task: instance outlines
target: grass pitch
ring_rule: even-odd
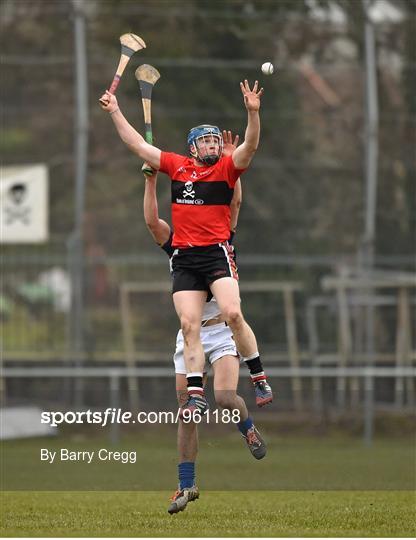
[[[280,437],[262,429],[268,448],[267,457],[259,462],[252,458],[241,436],[235,429],[226,432],[202,431],[196,470],[198,486],[205,491],[220,491],[224,492],[253,490],[274,491],[407,491],[414,490],[416,485],[416,473],[414,465],[415,445],[413,439],[377,439],[370,449],[363,446],[361,439],[342,437]],[[1,464],[2,488],[6,491],[121,491],[139,492],[172,490],[177,482],[177,463],[176,434],[174,429],[169,431],[152,430],[144,431],[138,436],[127,436],[115,447],[103,436],[79,439],[76,435],[64,435],[60,437],[3,442]],[[40,460],[40,448],[46,448],[59,452],[62,447],[80,451],[95,451],[96,456],[100,448],[137,452],[137,462],[124,464],[118,462],[93,460],[91,464],[84,462],[61,462],[57,460],[52,464]]]
[[[138,436],[125,436],[117,449],[137,449],[138,461],[133,466],[104,463],[52,465],[40,462],[38,449],[66,447],[91,450],[111,446],[104,436],[82,439],[77,436],[63,435],[53,439],[38,439],[3,442],[1,466],[3,489],[1,511],[2,535],[18,537],[244,537],[412,537],[416,535],[415,512],[415,446],[413,438],[376,439],[371,448],[364,448],[361,439],[341,437],[280,437],[267,432],[268,456],[260,461],[253,460],[238,433],[202,432],[197,468],[197,482],[201,491],[200,499],[189,504],[184,512],[171,516],[167,512],[170,497],[177,481],[177,466],[175,434],[173,430],[143,432]]]
[[[2,517],[2,535],[22,537],[92,537],[96,536],[189,537],[209,536],[214,537],[291,537],[302,536],[335,537],[339,536],[348,537],[413,537],[416,533],[414,510],[415,501],[413,492],[376,491],[368,492],[318,492],[235,491],[231,492],[202,492],[199,500],[189,504],[184,512],[171,516],[167,512],[169,492],[3,492]]]

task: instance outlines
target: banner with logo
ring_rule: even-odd
[[[48,241],[49,236],[48,223],[48,167],[43,164],[34,164],[36,165],[0,167],[0,243],[40,243]]]

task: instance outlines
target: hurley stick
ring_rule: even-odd
[[[139,66],[135,72],[135,76],[138,81],[142,98],[142,103],[144,115],[145,129],[145,139],[149,144],[153,144],[152,124],[151,107],[152,91],[155,84],[160,79],[160,74],[157,69],[152,66],[144,63],[143,65]],[[151,167],[145,165],[141,170],[148,176],[152,175],[154,171]]]

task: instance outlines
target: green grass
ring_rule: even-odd
[[[415,445],[412,438],[376,439],[371,449],[364,447],[360,438],[336,437],[310,437],[278,436],[266,428],[262,432],[268,444],[268,455],[263,461],[256,461],[250,455],[244,442],[235,428],[224,430],[209,430],[205,425],[200,437],[200,450],[197,466],[197,478],[203,490],[220,491],[256,489],[279,491],[375,490],[379,491],[413,490],[416,484],[414,463]],[[177,459],[175,429],[171,425],[170,429],[142,429],[140,435],[126,435],[115,449],[103,435],[93,438],[82,438],[78,435],[62,437],[3,442],[1,469],[4,490],[65,491],[147,491],[170,490],[176,483],[176,463]],[[137,452],[137,463],[127,464],[94,460],[91,464],[70,462],[49,464],[40,461],[40,447],[59,451],[62,447],[74,450],[97,450],[104,448]]]
[[[414,536],[416,532],[414,513],[414,494],[410,492],[310,492],[263,492],[256,491],[242,492],[202,492],[199,500],[190,504],[184,512],[173,516],[167,514],[169,492],[7,492],[3,494],[1,535],[23,537],[97,536],[108,537],[115,536],[194,537],[203,536],[222,537],[227,536],[246,537],[305,537],[310,536],[329,537]]]
[[[103,434],[90,438],[77,434],[48,438],[3,442],[1,466],[4,493],[1,508],[2,536],[87,536],[141,536],[184,537],[213,536],[282,537],[311,536],[331,537],[412,536],[416,535],[414,490],[415,486],[415,446],[413,438],[375,439],[372,448],[365,448],[360,439],[343,436],[315,437],[277,436],[271,428],[262,430],[268,444],[268,456],[262,461],[253,460],[239,435],[233,430],[209,430],[206,426],[201,432],[197,471],[197,482],[201,491],[200,499],[190,504],[185,512],[172,516],[167,515],[168,500],[177,482],[175,429],[144,429],[134,435],[124,435],[121,444],[113,448]],[[95,450],[102,448],[137,451],[137,463],[129,465],[93,462],[89,465],[80,463],[48,464],[39,461],[39,448],[58,449],[63,447],[80,450]]]

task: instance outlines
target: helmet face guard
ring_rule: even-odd
[[[188,135],[187,140],[190,156],[209,166],[214,165],[221,157],[223,149],[223,137],[218,127],[210,125],[201,125],[191,129]],[[200,156],[198,142],[205,142],[205,137],[212,137],[217,140],[219,149],[218,154],[208,154],[204,156]]]

